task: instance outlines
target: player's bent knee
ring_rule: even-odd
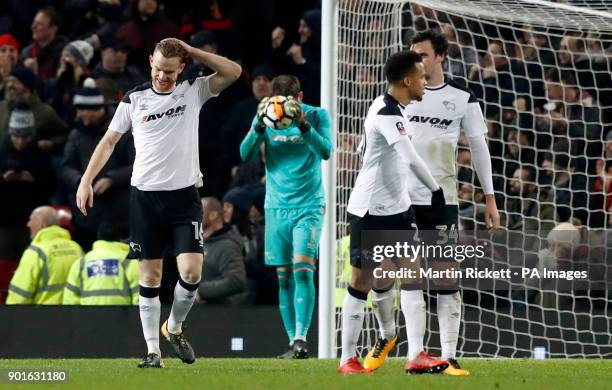
[[[197,272],[197,270],[194,270],[194,272],[189,272],[189,271],[181,273],[180,278],[179,280],[185,282],[189,284],[199,284],[199,282],[201,278],[201,273]]]
[[[296,283],[311,283],[314,279],[314,265],[307,263],[295,263],[293,272]]]

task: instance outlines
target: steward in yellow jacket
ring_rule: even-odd
[[[42,206],[35,209],[31,214],[27,225],[33,238],[29,247],[24,251],[17,269],[9,285],[9,292],[6,304],[40,304],[57,305],[62,304],[64,286],[71,266],[76,261],[82,256],[82,249],[76,242],[72,241],[69,231],[58,226],[59,220],[56,210],[49,206]]]
[[[99,240],[93,243],[93,249],[72,265],[64,291],[63,301],[64,305],[137,305],[139,298],[139,269],[137,260],[126,259],[130,246],[121,242]]]

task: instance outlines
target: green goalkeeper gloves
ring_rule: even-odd
[[[255,131],[259,134],[263,134],[265,131],[266,126],[263,122],[263,119],[267,105],[270,99],[269,97],[264,97],[259,103],[257,107],[257,122],[254,128]]]

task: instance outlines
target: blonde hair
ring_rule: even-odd
[[[178,57],[183,64],[187,56],[187,53],[183,46],[179,43],[177,39],[165,39],[157,43],[155,47],[154,52],[159,51],[164,57],[169,58]]]

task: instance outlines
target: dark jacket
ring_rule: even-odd
[[[132,66],[126,66],[123,72],[117,73],[112,73],[105,69],[100,61],[91,74],[96,80],[96,86],[104,93],[106,100],[112,100],[119,103],[123,97],[123,95],[137,85],[144,83],[146,79],[138,69]]]
[[[158,13],[147,19],[143,20],[137,11],[133,10],[132,19],[128,21],[119,27],[116,36],[121,42],[125,43],[130,50],[129,62],[140,69],[141,71],[146,72],[149,68],[148,56],[152,53],[157,43],[163,39],[172,37],[177,38],[181,38],[179,28],[172,22],[166,19]]]
[[[23,49],[21,55],[23,60],[30,58],[36,58],[38,65],[38,76],[42,78],[51,79],[56,78],[62,50],[68,42],[67,38],[58,35],[46,46],[42,49],[37,43],[33,43]]]
[[[53,149],[53,153],[62,153],[68,132],[68,129],[66,125],[50,105],[42,102],[35,92],[26,102],[30,107],[33,113],[35,122],[36,136],[37,140],[51,140],[54,144]],[[16,104],[6,99],[0,102],[0,136],[1,138],[8,127],[11,112]]]
[[[70,132],[64,151],[64,156],[62,161],[61,178],[69,191],[74,192],[76,191],[82,175],[85,171],[95,148],[108,128],[111,118],[107,116],[107,119],[101,127],[97,129],[93,128],[87,128],[80,123],[77,123],[77,127]],[[104,166],[94,181],[102,177],[108,177],[112,179],[114,188],[129,189],[133,162],[135,157],[135,152],[133,140],[131,133],[126,133],[121,137],[108,161]]]
[[[244,291],[247,283],[243,252],[244,243],[242,238],[233,226],[225,225],[222,229],[214,233],[204,241],[204,249],[205,265],[201,283],[198,290],[201,298],[209,303],[218,303],[231,302],[233,296]]]
[[[73,210],[73,225],[80,227],[86,227],[92,230],[93,235],[104,222],[127,223],[127,216],[125,211],[129,203],[130,182],[135,151],[131,133],[126,133],[121,137],[108,161],[94,180],[94,184],[100,178],[107,177],[112,180],[112,186],[103,194],[94,196],[94,207],[89,211],[86,219],[77,209],[74,195],[78,187],[82,174],[84,173],[95,148],[107,129],[110,119],[110,115],[100,128],[87,128],[78,123],[76,128],[71,131],[65,148],[61,168],[60,178],[68,190],[71,206]]]
[[[10,136],[5,135],[0,142],[0,206],[2,210],[0,214],[0,226],[7,227],[25,227],[30,214],[34,208],[49,203],[49,200],[55,189],[55,177],[51,165],[51,159],[48,153],[38,148],[35,138],[25,150],[17,151],[10,140]],[[7,182],[3,180],[4,173],[11,170],[16,172],[29,171],[35,180],[31,183],[25,182]]]

